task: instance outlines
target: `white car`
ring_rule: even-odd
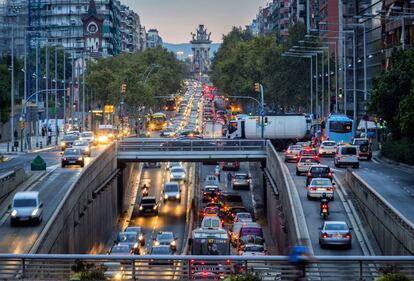
[[[94,144],[96,144],[96,140],[95,137],[94,132],[90,131],[87,131],[80,133],[80,140],[84,140],[88,141],[91,145]]]
[[[253,219],[250,213],[248,212],[238,212],[240,213],[236,213],[236,214],[233,221],[234,223],[239,222],[253,222]]]
[[[354,168],[359,168],[359,164],[358,147],[356,146],[347,146],[343,145],[345,146],[340,146],[338,147],[335,155],[334,162],[335,167],[347,166],[351,166]]]
[[[42,221],[43,213],[43,203],[40,203],[39,192],[35,191],[25,191],[23,192],[18,192],[14,195],[11,206],[10,205],[11,211],[11,220],[10,222],[12,226],[19,222],[27,222],[34,221],[37,225]]]
[[[91,152],[90,143],[86,140],[78,140],[73,143],[72,148],[80,150],[82,155],[85,155],[89,157],[91,156]]]
[[[183,167],[182,164],[182,162],[168,162],[166,166],[166,169],[169,170],[173,167]]]
[[[176,182],[168,182],[164,184],[164,188],[162,192],[163,194],[164,203],[165,202],[168,200],[176,200],[179,202],[181,202],[181,190],[179,184]]]
[[[312,157],[301,157],[298,161],[296,165],[296,175],[300,176],[301,175],[308,172],[309,168],[314,165],[318,165],[318,162]]]
[[[335,155],[337,147],[335,141],[331,141],[327,140],[329,141],[323,141],[319,147],[318,152],[318,153],[320,156],[325,155]]]
[[[243,247],[243,250],[239,251],[239,255],[246,256],[265,256],[267,255],[267,251],[264,245],[252,244],[248,244]]]
[[[333,200],[334,200],[334,186],[335,184],[331,182],[331,180],[327,178],[313,178],[307,188],[307,197],[309,200],[314,199],[318,199],[322,198],[323,193],[325,193],[327,198]]]
[[[175,166],[170,169],[170,180],[173,181],[186,181],[186,174],[184,168]]]

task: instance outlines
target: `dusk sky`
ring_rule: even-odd
[[[230,31],[232,26],[244,26],[250,23],[258,11],[260,6],[264,7],[269,0],[121,0],[121,3],[125,4],[139,14],[142,23],[147,29],[154,28],[158,29],[161,36],[164,42],[173,43],[188,43],[191,39],[190,32],[195,32],[196,27],[200,24],[205,24],[207,30],[213,34],[211,36],[213,41],[219,43],[222,39],[222,35],[226,34]]]

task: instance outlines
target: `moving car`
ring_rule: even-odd
[[[250,213],[248,212],[237,212],[235,216],[233,221],[234,223],[239,222],[253,222],[253,219]]]
[[[21,192],[17,192],[13,198],[12,203],[9,207],[11,210],[11,219],[10,221],[12,227],[18,222],[30,222],[32,221],[37,224],[41,223],[43,216],[43,203],[40,203],[39,192],[35,191],[25,191]]]
[[[203,211],[200,214],[200,219],[202,219],[208,216],[221,216],[220,208],[218,207],[205,207]]]
[[[363,157],[370,161],[372,158],[372,149],[371,144],[368,139],[364,138],[354,138],[352,144],[353,145],[358,147],[358,154],[359,158],[361,158]]]
[[[307,198],[310,200],[315,198],[318,199],[322,198],[322,194],[325,193],[327,198],[334,200],[334,185],[336,185],[330,181],[332,180],[325,178],[313,178],[307,188]]]
[[[79,139],[87,141],[90,145],[95,145],[97,144],[97,140],[95,138],[94,132],[90,131],[86,131],[81,133],[80,134]]]
[[[286,162],[293,161],[297,161],[300,150],[302,150],[302,146],[298,145],[290,145],[286,151],[285,152],[284,157],[285,155],[284,161]]]
[[[82,154],[80,149],[73,148],[69,148],[68,150],[67,148],[62,156],[61,163],[62,168],[66,167],[66,165],[79,165],[80,167],[84,167],[84,157]]]
[[[310,167],[306,175],[306,186],[308,186],[312,179],[315,178],[327,178],[331,180],[332,182],[333,175],[333,171],[331,171],[330,167],[326,165],[314,165]]]
[[[244,256],[263,256],[267,255],[267,250],[266,250],[264,245],[251,244],[247,244],[242,248],[244,249],[240,250],[238,254]]]
[[[220,185],[218,177],[215,175],[207,175],[204,181],[203,187],[204,185],[204,187],[210,185],[218,186]]]
[[[233,170],[234,171],[238,171],[240,167],[239,163],[238,161],[230,162],[229,162],[226,161],[221,163],[222,167],[222,170],[225,171]]]
[[[348,146],[342,145],[338,147],[335,155],[334,162],[335,167],[347,166],[351,166],[354,168],[359,168],[358,146]]]
[[[161,166],[160,162],[145,162],[144,164],[144,168],[160,168]]]
[[[181,162],[168,162],[166,166],[167,171],[168,170],[172,168],[173,167],[181,167],[181,168],[183,167]]]
[[[186,174],[184,168],[175,166],[170,169],[170,180],[173,181],[182,181],[186,182]]]
[[[249,175],[245,173],[236,173],[233,177],[231,181],[231,185],[232,189],[243,187],[247,189],[251,189],[250,188],[251,179]]]
[[[299,153],[299,159],[303,157],[304,158],[309,157],[307,158],[312,158],[318,162],[319,163],[320,161],[319,156],[316,150],[315,149],[307,148],[306,149],[302,149]]]
[[[181,190],[179,184],[176,182],[168,182],[164,184],[164,188],[162,192],[164,201],[165,202],[168,200],[176,200],[179,202],[181,202]]]
[[[352,228],[348,226],[346,222],[342,221],[325,221],[320,229],[319,236],[319,243],[322,249],[326,246],[346,246],[349,250],[352,246],[352,237],[351,232]]]
[[[66,134],[61,141],[60,146],[62,151],[65,151],[66,148],[68,148],[72,147],[73,142],[77,140],[78,140],[78,135],[74,134]]]
[[[154,246],[164,245],[165,246],[169,246],[171,250],[171,251],[175,252],[177,249],[177,241],[176,243],[177,238],[174,237],[173,232],[158,232],[155,239],[154,240]]]
[[[161,137],[174,137],[175,135],[175,129],[171,127],[166,127],[168,128],[163,129],[160,134]]]
[[[139,207],[139,214],[143,214],[150,213],[157,215],[158,215],[159,212],[158,207],[159,209],[159,204],[156,199],[156,198],[152,196],[142,197]]]
[[[205,203],[211,201],[217,200],[221,193],[221,192],[220,188],[216,185],[208,185],[204,187],[202,191],[202,199],[203,203]]]
[[[335,141],[331,141],[327,140],[328,141],[323,141],[319,147],[318,152],[319,156],[326,155],[335,155],[337,147]]]
[[[117,237],[117,239],[115,242],[115,244],[122,245],[126,245],[131,249],[129,250],[135,254],[139,254],[139,237],[138,233],[134,232],[120,232]]]
[[[73,142],[72,148],[77,149],[79,149],[81,152],[81,154],[90,157],[91,155],[91,150],[90,143],[86,140],[78,140]]]
[[[155,245],[151,248],[150,255],[169,255],[173,254],[173,253],[169,245]],[[168,265],[172,265],[175,263],[171,260],[153,260],[153,259],[149,261],[149,265],[164,265],[162,266]]]
[[[109,255],[125,255],[129,256],[132,255],[130,247],[127,245],[114,245],[109,253]]]
[[[298,160],[298,161],[296,165],[296,175],[300,176],[301,175],[304,173],[307,173],[310,167],[314,165],[318,165],[318,163],[314,158],[302,157]]]
[[[124,280],[126,276],[125,277],[126,274],[124,268],[121,264],[120,262],[105,262],[104,265],[104,270],[105,268],[104,274],[105,280]]]
[[[137,226],[130,226],[126,228],[125,228],[124,232],[134,232],[138,235],[138,239],[142,247],[143,246],[145,245],[145,235],[141,227]]]

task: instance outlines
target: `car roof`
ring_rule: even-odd
[[[241,175],[242,176],[247,176],[247,173],[235,173],[235,176]]]
[[[147,197],[143,197],[141,200],[147,199],[151,199],[155,200],[157,198],[154,196],[145,196]]]
[[[324,165],[318,164],[316,165],[312,165],[311,168],[317,167],[320,168],[318,167],[325,168],[329,168],[329,166],[328,165]]]
[[[178,182],[167,182],[163,185],[167,186],[165,185],[170,185],[179,186]]]
[[[344,221],[325,221],[324,223],[325,225],[332,224],[343,224],[348,226],[348,224]]]
[[[39,192],[35,191],[24,191],[22,192],[18,192],[14,195],[14,199],[29,199],[38,198],[39,194]]]

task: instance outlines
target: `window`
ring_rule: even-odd
[[[352,122],[350,121],[330,121],[329,124],[329,130],[330,132],[339,133],[347,133],[352,132]]]

